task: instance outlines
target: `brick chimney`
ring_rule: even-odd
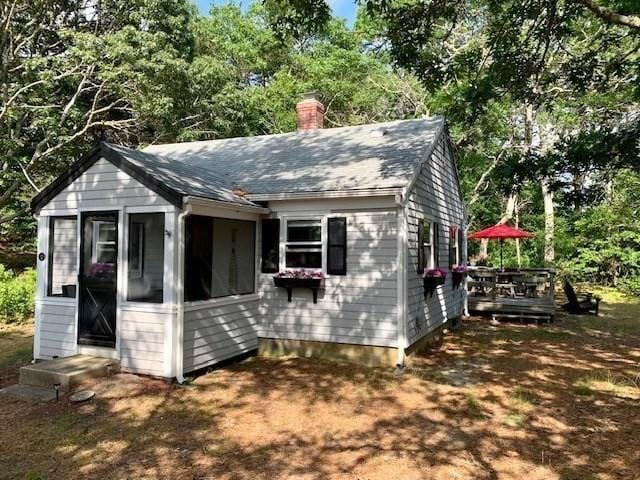
[[[306,93],[303,100],[296,104],[297,120],[297,127],[299,131],[313,130],[323,128],[325,110],[323,104],[316,99],[315,93]]]

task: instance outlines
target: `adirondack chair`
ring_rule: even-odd
[[[583,294],[580,300],[573,287],[566,278],[564,281],[564,292],[569,302],[562,306],[564,310],[570,313],[577,314],[583,314],[593,311],[596,316],[598,315],[600,298],[589,293]]]

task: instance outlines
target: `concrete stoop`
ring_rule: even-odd
[[[9,386],[0,390],[0,397],[8,397],[36,402],[45,402],[55,400],[56,396],[55,384],[60,384],[59,393],[67,392],[80,382],[88,378],[96,378],[120,371],[119,362],[116,360],[86,355],[73,356],[46,361],[26,366],[20,368],[19,384]]]
[[[20,368],[19,384],[49,388],[53,389],[55,384],[60,384],[60,392],[67,392],[83,380],[90,378],[96,378],[108,375],[110,371],[114,373],[118,372],[120,366],[117,360],[86,355],[76,355],[37,363]]]

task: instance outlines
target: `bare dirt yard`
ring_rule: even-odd
[[[395,376],[390,369],[375,369],[303,359],[251,359],[209,372],[186,386],[168,385],[162,381],[124,374],[87,384],[96,390],[96,398],[85,404],[56,403],[31,405],[18,401],[4,401],[0,406],[0,478],[82,478],[341,479],[640,479],[640,300],[607,293],[600,317],[559,316],[556,324],[542,326],[509,324],[493,325],[485,319],[470,319],[463,328],[446,336],[442,344],[421,355],[403,376]]]

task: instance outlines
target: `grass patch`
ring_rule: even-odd
[[[503,417],[502,423],[508,426],[513,427],[521,427],[526,421],[526,417],[524,414],[516,412],[512,412]]]
[[[573,383],[574,392],[579,395],[591,395],[595,392],[609,393],[621,398],[640,399],[640,386],[636,379],[632,379],[625,377],[613,375],[610,371],[591,374],[580,378]]]
[[[466,396],[466,401],[467,409],[472,417],[477,418],[481,418],[485,416],[482,407],[481,401],[477,396],[472,393],[468,393]]]
[[[510,400],[518,410],[523,410],[527,411],[533,408],[534,406],[539,404],[540,402],[539,398],[531,391],[521,387],[518,387],[510,396]]]
[[[3,352],[0,356],[0,370],[15,365],[19,366],[26,364],[32,359],[33,337],[33,325],[12,325],[0,327],[0,352]]]

